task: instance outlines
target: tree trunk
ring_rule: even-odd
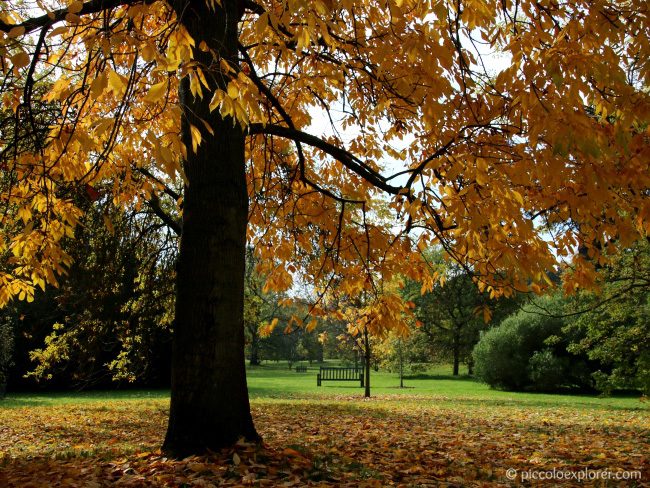
[[[453,336],[453,376],[459,376],[460,352],[460,336],[458,328],[455,328]]]
[[[244,136],[238,125],[233,126],[232,119],[222,120],[218,112],[209,113],[210,95],[200,99],[192,97],[187,76],[181,81],[180,98],[183,111],[182,134],[188,152],[184,167],[187,178],[183,208],[183,228],[177,272],[177,293],[173,341],[171,402],[169,423],[163,450],[175,456],[197,454],[231,445],[241,437],[253,440],[259,439],[251,418],[245,371],[243,314],[246,230],[248,206],[245,175]],[[237,55],[237,26],[239,15],[236,2],[226,0],[216,3],[216,12],[209,10],[205,1],[193,2],[185,1],[173,3],[175,10],[197,45],[203,40],[222,58],[236,65]],[[211,55],[195,49],[195,59],[205,65],[206,76],[224,90],[227,85],[227,77],[218,72],[219,62],[215,63]],[[203,131],[203,141],[195,154],[192,149],[189,123]],[[207,134],[199,117],[209,123],[214,130],[214,137]]]
[[[402,341],[400,337],[398,344],[399,362],[399,372],[400,384],[400,388],[404,388],[403,379],[403,358]]]
[[[250,359],[249,364],[252,366],[256,366],[260,365],[259,348],[259,334],[257,328],[253,327],[250,327],[249,330],[251,332],[250,355]]]
[[[365,376],[364,387],[365,385],[364,397],[369,398],[370,396],[370,374],[371,352],[370,347],[369,336],[367,328],[364,328],[364,344],[365,362],[365,366],[364,370]]]

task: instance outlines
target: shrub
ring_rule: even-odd
[[[520,389],[526,384],[526,368],[527,358],[521,354],[520,338],[518,334],[517,322],[506,319],[501,326],[491,329],[485,333],[473,350],[475,376],[493,387],[508,389]]]
[[[526,389],[544,391],[552,390],[565,386],[581,386],[579,377],[583,377],[584,361],[578,357],[570,359],[562,336],[563,320],[551,316],[561,314],[562,302],[559,297],[545,297],[536,301],[536,307],[540,313],[521,311],[508,317],[498,326],[487,331],[473,350],[476,376],[492,387],[513,390]],[[571,371],[574,365],[580,374],[575,376]]]
[[[528,362],[528,375],[530,380],[537,390],[544,391],[554,390],[566,383],[569,366],[569,360],[565,357],[557,357],[550,348],[535,352]]]

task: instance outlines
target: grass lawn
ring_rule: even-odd
[[[248,376],[254,418],[265,443],[261,446],[244,444],[207,457],[168,460],[157,450],[163,437],[168,409],[168,391],[133,391],[11,395],[0,403],[0,486],[258,486],[513,486],[530,476],[555,476],[546,486],[650,486],[647,455],[650,451],[650,404],[634,397],[599,398],[595,396],[516,393],[494,391],[466,376],[453,378],[446,366],[404,381],[407,388],[399,389],[399,379],[393,374],[372,372],[372,399],[363,399],[363,390],[351,382],[325,382],[322,387],[316,387],[316,366],[301,374],[287,369],[286,362],[250,368]],[[583,476],[611,478],[604,480],[578,480]]]

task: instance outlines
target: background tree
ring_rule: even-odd
[[[415,304],[415,314],[419,326],[413,332],[417,334],[423,334],[429,342],[433,355],[444,361],[451,359],[454,377],[458,375],[460,363],[465,362],[468,366],[468,372],[472,375],[472,350],[479,339],[481,331],[485,330],[493,323],[497,323],[517,308],[517,296],[493,300],[485,293],[480,292],[473,281],[471,270],[464,268],[453,262],[446,261],[442,250],[436,249],[426,253],[429,264],[445,278],[434,284],[429,291],[421,290],[421,284],[412,281],[407,283],[403,292],[405,296]]]
[[[174,292],[174,268],[177,252],[175,234],[148,209],[124,211],[112,205],[109,193],[96,201],[88,203],[75,239],[67,239],[63,248],[74,260],[67,274],[59,279],[59,287],[36,291],[32,303],[18,302],[2,310],[3,318],[16,334],[15,366],[11,379],[13,388],[34,387],[34,382],[23,377],[28,371],[33,379],[49,379],[49,387],[66,387],[111,386],[112,381],[153,385],[168,385],[171,326]]]
[[[3,320],[0,324],[0,399],[4,399],[8,382],[9,370],[13,365],[14,341],[14,331],[10,324]]]
[[[418,328],[416,324],[412,324],[408,335],[397,336],[392,333],[387,341],[382,342],[375,350],[380,359],[380,363],[381,367],[391,372],[401,372],[405,375],[415,375],[421,373],[425,373],[432,363],[439,363],[448,361],[448,350],[442,356],[438,350],[432,348],[431,344],[426,335],[418,332]]]
[[[600,294],[581,293],[569,302],[567,313],[576,315],[568,317],[565,332],[576,338],[569,347],[570,351],[581,355],[585,354],[599,365],[594,374],[597,389],[609,394],[616,389],[637,389],[648,395],[650,391],[650,247],[646,241],[636,246],[626,250],[616,257],[614,262],[601,270],[604,284]]]
[[[62,238],[72,235],[82,212],[70,198],[71,190],[100,181],[118,182],[117,202],[145,200],[162,189],[160,182],[133,179],[136,171],[155,164],[163,179],[184,178],[182,234],[177,271],[171,411],[165,449],[177,455],[219,448],[242,437],[257,438],[249,411],[244,364],[243,301],[247,223],[270,286],[280,290],[292,287],[292,265],[323,292],[334,283],[349,295],[372,291],[378,278],[389,281],[400,271],[430,287],[436,281],[415,250],[435,242],[476,274],[481,291],[497,294],[548,287],[546,271],[581,245],[595,258],[574,260],[575,272],[566,275],[566,290],[594,285],[594,264],[609,258],[601,249],[613,236],[622,248],[647,235],[650,221],[647,127],[649,75],[645,4],[634,1],[623,4],[508,2],[477,0],[424,3],[407,0],[354,2],[198,1],[75,0],[63,6],[55,2],[6,2],[0,6],[2,103],[13,112],[16,129],[0,164],[15,184],[1,194],[6,216],[3,252],[11,255],[0,278],[0,302],[16,297],[30,300],[39,284],[53,284],[71,260],[61,249]],[[38,96],[59,106],[58,123],[39,128],[31,107]],[[400,298],[373,302],[386,327],[396,325],[407,307]],[[374,209],[387,202],[398,215],[390,226],[372,220]],[[44,96],[37,89],[36,66],[45,67],[56,80]],[[493,69],[480,42],[505,55],[508,65]],[[540,222],[579,224],[559,228],[550,244]],[[310,126],[316,106],[333,129]],[[395,229],[424,228],[413,240]],[[346,139],[338,129],[353,128],[356,135]],[[15,142],[15,137],[34,140],[32,145]]]

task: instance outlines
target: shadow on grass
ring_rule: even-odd
[[[131,400],[169,399],[170,393],[169,389],[153,389],[151,390],[105,390],[74,392],[29,392],[9,393],[6,398],[0,401],[0,409],[5,408],[13,408],[46,406],[70,403],[85,402],[99,402]]]

